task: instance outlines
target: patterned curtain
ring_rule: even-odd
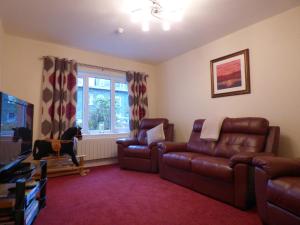
[[[146,81],[147,75],[137,72],[128,72],[126,73],[126,77],[128,84],[129,103],[130,111],[130,132],[132,137],[136,137],[137,135],[138,130],[139,126],[141,120],[148,115],[148,108],[147,87],[147,83]]]
[[[65,59],[60,59],[53,57],[44,57],[43,73],[42,96],[42,110],[41,133],[41,138],[50,138],[59,139],[63,132],[67,129],[71,127],[75,126],[76,118],[77,87],[76,84],[77,78],[77,63],[73,61],[69,61]]]

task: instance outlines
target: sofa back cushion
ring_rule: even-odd
[[[165,136],[167,136],[168,120],[169,119],[159,118],[154,118],[150,119],[144,119],[141,121],[139,131],[137,136],[139,144],[143,145],[147,145],[147,131],[157,126],[162,123],[163,123],[163,125]]]
[[[206,120],[202,119],[195,120],[193,128],[187,147],[188,151],[192,152],[196,152],[205,154],[210,155],[214,155],[215,153],[215,142],[203,140],[204,139],[200,139],[200,135],[202,130],[203,122]]]
[[[220,136],[215,149],[215,155],[219,157],[224,157],[228,158],[240,152],[260,152],[264,151],[265,146],[269,128],[269,123],[267,119],[261,118],[247,117],[249,118],[226,118],[223,123]]]

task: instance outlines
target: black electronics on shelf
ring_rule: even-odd
[[[42,208],[46,207],[46,197],[47,175],[47,162],[43,160],[37,162],[31,163],[21,163],[20,170],[16,170],[11,176],[12,182],[4,183],[0,184],[0,224],[32,225],[32,224]]]

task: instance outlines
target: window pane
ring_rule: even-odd
[[[83,78],[77,78],[77,100],[76,117],[76,122],[77,126],[83,127]]]
[[[116,121],[115,128],[118,129],[128,129],[129,127],[129,114],[128,95],[128,87],[126,83],[115,83],[115,113]]]
[[[88,82],[89,86],[88,94],[89,96],[89,102],[88,129],[91,130],[103,132],[104,131],[110,130],[111,126],[111,101],[110,84],[110,80],[104,79],[93,78],[89,78]]]

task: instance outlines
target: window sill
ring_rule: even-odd
[[[82,134],[83,138],[83,140],[87,139],[91,139],[106,138],[114,138],[129,137],[130,133],[126,132],[122,133],[105,133],[89,134]]]

